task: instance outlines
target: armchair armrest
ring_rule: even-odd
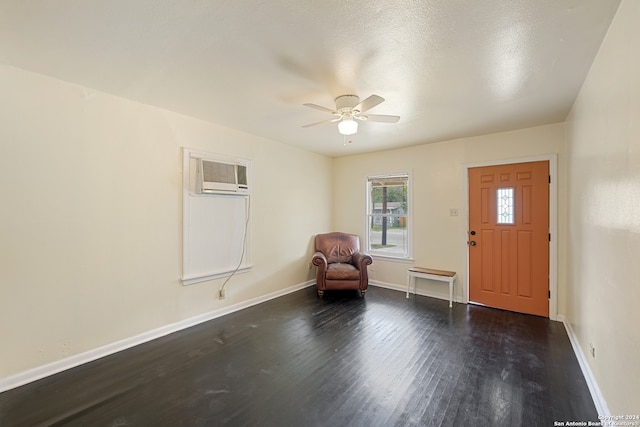
[[[371,256],[369,254],[361,252],[357,252],[353,254],[352,263],[359,270],[366,270],[366,266],[372,264],[373,260]]]
[[[327,259],[323,253],[321,252],[315,252],[312,258],[312,263],[316,266],[323,271],[327,269],[327,265],[328,265]]]
[[[317,266],[316,273],[316,286],[318,290],[319,295],[322,296],[322,294],[326,288],[325,275],[327,271],[328,267],[328,262],[326,256],[321,252],[315,252],[312,258],[312,263]]]

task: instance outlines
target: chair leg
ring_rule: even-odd
[[[324,290],[317,290],[317,294],[319,298],[323,298],[324,292]]]
[[[362,297],[364,298],[365,297],[366,289],[362,290],[360,290],[361,296]]]

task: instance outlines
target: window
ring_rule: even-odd
[[[368,252],[373,255],[404,259],[410,258],[410,250],[409,239],[410,233],[409,196],[409,173],[400,173],[400,174],[372,176],[368,177],[367,190],[367,219],[368,229],[366,239]]]
[[[497,224],[514,224],[514,188],[498,188],[496,196],[497,206]]]

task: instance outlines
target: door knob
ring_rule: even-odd
[[[476,246],[477,242],[476,244],[476,241],[470,241],[469,244],[471,246]]]
[[[474,230],[470,231],[471,236],[472,235],[475,235],[477,233],[475,232],[477,231]]]

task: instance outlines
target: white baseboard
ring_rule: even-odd
[[[127,349],[164,336],[231,313],[250,307],[305,288],[315,284],[315,280],[310,280],[278,291],[205,313],[134,336],[66,358],[19,373],[5,378],[0,379],[0,393],[38,380],[75,367]]]
[[[608,417],[611,415],[605,400],[601,393],[594,376],[589,366],[585,355],[583,352],[576,335],[573,330],[570,323],[565,320],[565,316],[562,316],[562,320],[566,330],[575,354],[584,376],[599,416]]]
[[[370,280],[369,283],[370,285],[384,288],[399,291],[406,293],[407,288],[406,285],[402,285],[374,280]],[[419,295],[449,301],[448,288],[448,283],[446,289],[442,294],[434,292],[417,289],[415,294]],[[459,303],[466,303],[459,296],[454,295],[453,301]]]

